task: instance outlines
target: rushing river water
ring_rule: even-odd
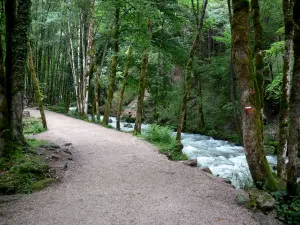
[[[237,188],[242,188],[248,185],[252,185],[252,181],[248,165],[246,159],[243,147],[234,145],[229,142],[220,140],[216,140],[210,137],[202,135],[196,134],[189,134],[183,133],[182,136],[183,152],[191,159],[197,159],[198,165],[200,167],[209,167],[212,172],[215,176],[219,176],[226,179],[230,180],[233,185]],[[132,131],[135,124],[131,123],[121,122],[121,131]],[[278,163],[275,156],[267,156],[270,166],[274,166]],[[110,125],[114,128],[116,128],[116,118],[112,117],[110,119]],[[142,124],[142,132],[146,130],[148,126],[147,124]]]

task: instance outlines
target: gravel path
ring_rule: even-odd
[[[253,218],[253,214],[235,202],[235,197],[238,191],[214,177],[201,171],[197,168],[188,167],[179,162],[169,161],[164,155],[158,154],[157,149],[150,144],[131,135],[75,119],[51,112],[46,112],[50,131],[35,136],[39,139],[49,140],[59,144],[72,143],[75,148],[74,154],[76,166],[69,169],[64,179],[59,183],[40,192],[25,196],[19,200],[0,205],[0,225],[77,225],[128,224],[132,225],[139,224],[168,224],[172,225],[181,224],[213,225],[217,224],[228,225],[250,225],[261,224]],[[32,116],[39,116],[36,110],[30,110]]]

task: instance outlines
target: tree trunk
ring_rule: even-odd
[[[27,45],[29,29],[31,21],[30,13],[31,9],[31,0],[19,0],[17,3],[15,0],[11,0],[6,2],[6,29],[7,33],[6,42],[6,82],[7,86],[6,90],[7,94],[7,99],[9,114],[10,127],[13,139],[16,144],[25,145],[25,139],[23,133],[22,119],[24,90],[27,56]]]
[[[236,130],[240,137],[242,137],[241,128],[241,119],[238,112],[238,108],[236,103],[237,101],[236,79],[233,62],[232,48],[232,44],[231,42],[230,57],[230,67],[229,71],[230,81],[230,92],[232,104],[234,119]],[[231,0],[227,0],[228,9],[230,24],[230,29],[232,33],[232,15],[231,4]]]
[[[259,99],[260,108],[263,109],[263,104],[264,98],[263,100],[264,92],[264,61],[262,51],[262,41],[263,29],[260,20],[260,9],[258,0],[251,0],[252,16],[254,27],[254,35],[255,33],[254,44],[255,64],[255,74],[257,82],[259,92],[256,93],[260,95],[258,101]]]
[[[141,72],[139,84],[138,98],[137,107],[136,117],[134,129],[136,133],[141,133],[142,116],[143,112],[143,106],[145,94],[146,82],[148,70],[148,53],[145,53],[142,59]]]
[[[290,195],[295,196],[297,195],[297,163],[298,159],[297,156],[299,141],[299,129],[300,107],[300,94],[299,96],[300,90],[300,16],[299,12],[300,8],[300,0],[294,0],[294,13],[293,17],[294,23],[294,68],[293,73],[290,100],[289,128],[288,147],[288,155],[289,159],[287,171],[287,190]]]
[[[88,106],[89,88],[89,83],[90,77],[89,77],[91,70],[91,55],[95,53],[94,48],[94,8],[95,0],[90,0],[90,20],[89,24],[88,41],[88,49],[86,61],[86,73],[84,79],[85,79],[84,96],[85,97],[84,104],[84,112],[86,116],[88,112]]]
[[[293,29],[292,6],[292,0],[283,1],[283,9],[285,28],[285,47],[283,61],[283,71],[282,82],[281,97],[279,119],[279,144],[277,158],[278,159],[277,164],[277,176],[282,180],[286,180],[285,160],[287,156],[287,150],[288,128],[289,107],[290,87],[291,75],[292,71],[293,55]]]
[[[129,75],[129,71],[130,65],[132,54],[133,48],[133,44],[131,44],[129,48],[128,53],[127,61],[125,67],[124,75],[122,85],[120,96],[120,100],[118,108],[116,124],[117,130],[120,130],[120,118],[122,111],[122,107],[124,98],[124,94],[127,83],[127,82]]]
[[[28,41],[29,57],[29,62],[30,72],[32,77],[36,98],[40,112],[42,120],[43,126],[46,130],[47,129],[47,125],[46,118],[44,111],[43,100],[42,94],[39,86],[39,82],[37,78],[36,72],[34,67],[32,50],[29,42]]]
[[[68,33],[70,45],[70,50],[71,54],[70,63],[72,71],[74,86],[75,93],[76,97],[76,102],[78,113],[80,109],[80,102],[78,88],[78,83],[75,66],[74,49],[73,45],[73,41],[71,33],[70,17],[69,8],[67,10],[67,17]]]
[[[142,58],[142,62],[140,78],[139,82],[138,99],[137,106],[135,123],[134,130],[137,133],[141,133],[142,120],[145,92],[147,84],[148,65],[149,57],[149,51],[150,43],[152,39],[153,33],[152,29],[153,29],[151,20],[149,20],[148,25],[148,42],[146,47]]]
[[[6,99],[6,92],[5,88],[6,88],[5,76],[4,61],[3,55],[2,40],[2,36],[0,32],[0,159],[5,153],[9,133],[7,131],[9,130],[8,111]]]
[[[182,103],[181,112],[179,117],[179,121],[177,129],[177,134],[176,138],[179,144],[179,145],[181,149],[181,135],[183,128],[185,115],[189,97],[190,93],[191,79],[192,75],[192,71],[193,59],[198,47],[198,44],[200,39],[200,35],[203,27],[206,9],[208,2],[208,0],[204,0],[206,1],[203,3],[201,16],[197,30],[196,36],[193,43],[192,47],[190,51],[188,62],[186,67],[185,84],[185,92]]]
[[[242,0],[233,0],[233,7],[234,11],[232,21],[232,40],[233,42],[232,47],[235,71],[239,79],[239,85],[241,92],[241,101],[243,121],[243,138],[246,157],[254,183],[259,189],[266,188],[272,191],[277,190],[277,185],[272,175],[272,173],[266,158],[264,150],[263,133],[260,108],[260,91],[256,83],[257,83],[251,65],[250,37],[249,34],[249,2]]]
[[[108,95],[106,103],[105,111],[104,115],[103,122],[105,125],[108,125],[110,113],[111,111],[111,106],[113,98],[117,69],[118,62],[119,42],[119,38],[120,18],[120,8],[121,7],[117,6],[115,14],[115,23],[114,42],[114,55],[112,61],[112,66],[110,79],[108,91]]]

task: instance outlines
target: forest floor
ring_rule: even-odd
[[[235,199],[236,195],[242,192],[235,189],[221,179],[206,173],[197,168],[188,167],[182,163],[169,161],[165,155],[158,154],[158,150],[149,143],[130,134],[124,133],[55,113],[46,111],[48,121],[49,131],[35,136],[35,138],[46,140],[59,144],[70,143],[74,146],[74,164],[67,172],[62,181],[34,194],[24,196],[14,201],[0,204],[0,225],[91,225],[114,224],[152,224],[185,224],[212,225],[216,224],[233,225],[269,224],[261,220],[260,215],[255,214],[237,203]],[[39,116],[38,111],[30,109],[31,116]]]

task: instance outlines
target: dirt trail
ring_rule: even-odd
[[[165,156],[158,154],[156,148],[148,143],[128,134],[120,132],[51,112],[46,112],[49,127],[49,131],[35,137],[61,144],[71,142],[75,148],[74,156],[77,165],[68,171],[63,181],[38,193],[22,197],[20,200],[0,205],[0,225],[67,225],[138,224],[168,224],[173,225],[178,224],[189,225],[187,224],[208,225],[220,224],[227,225],[248,225],[261,224],[253,218],[253,214],[234,201],[237,191],[220,180],[197,169],[186,166],[181,163],[169,161]],[[31,115],[38,116],[38,112],[30,109]]]

